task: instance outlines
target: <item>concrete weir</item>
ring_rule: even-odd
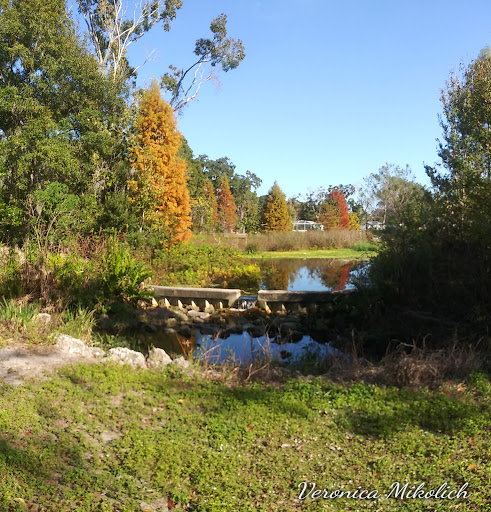
[[[258,306],[269,312],[274,311],[297,309],[301,307],[317,306],[321,304],[334,302],[342,297],[358,291],[355,289],[331,291],[296,291],[298,292],[279,290],[260,290],[258,293]]]
[[[187,304],[200,309],[205,309],[210,306],[217,308],[228,308],[233,307],[242,294],[241,290],[237,289],[202,288],[184,287],[175,287],[159,286],[153,285],[152,287],[156,297],[164,298],[169,305],[180,306]]]
[[[158,286],[152,285],[155,297],[164,299],[166,306],[179,306],[190,305],[194,308],[202,310],[228,308],[234,307],[242,296],[241,290],[236,289],[203,288]],[[315,307],[322,304],[334,302],[342,297],[357,291],[353,290],[331,291],[308,291],[296,292],[280,290],[260,290],[257,295],[257,305],[268,312],[298,309],[302,307]]]

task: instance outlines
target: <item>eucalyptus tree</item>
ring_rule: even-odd
[[[140,39],[154,26],[161,25],[165,31],[169,31],[171,26],[183,4],[182,0],[142,0],[138,3],[125,0],[77,0],[79,11],[85,21],[89,39],[91,43],[102,74],[117,80],[126,80],[136,75],[137,68],[132,67],[127,58],[128,48]],[[244,46],[242,40],[227,37],[227,16],[222,13],[210,22],[211,37],[196,39],[194,51],[195,57],[191,63],[181,68],[174,65],[169,65],[169,71],[161,77],[161,88],[169,95],[168,99],[175,112],[179,112],[196,97],[202,85],[206,82],[216,80],[220,69],[226,72],[236,68],[245,57]]]

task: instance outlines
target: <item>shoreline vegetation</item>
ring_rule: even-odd
[[[262,251],[257,253],[247,254],[247,256],[253,259],[274,259],[278,258],[291,259],[289,258],[298,259],[322,258],[331,259],[336,259],[352,261],[355,260],[367,260],[377,255],[377,252],[372,250],[362,251],[351,249],[350,248],[346,249],[342,248],[343,249],[311,249],[295,251]]]

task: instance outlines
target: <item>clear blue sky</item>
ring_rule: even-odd
[[[482,47],[491,43],[491,2],[487,0],[416,0],[411,2],[367,0],[186,0],[170,32],[155,28],[132,47],[129,57],[133,65],[141,64],[145,51],[157,48],[157,57],[140,70],[138,84],[142,86],[165,73],[170,63],[183,67],[192,63],[195,39],[209,36],[209,22],[222,12],[228,15],[228,35],[244,40],[246,58],[237,69],[220,75],[222,85],[217,89],[208,83],[179,120],[179,127],[196,155],[206,154],[213,159],[228,155],[240,174],[250,169],[264,181],[259,191],[264,195],[276,179],[286,195],[303,194],[309,189],[342,183],[360,185],[364,176],[376,171],[386,162],[411,167],[418,181],[428,184],[422,164],[438,162],[436,138],[442,136],[437,114],[441,111],[439,96],[450,71],[476,57]]]

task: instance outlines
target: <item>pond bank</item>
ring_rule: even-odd
[[[296,258],[294,259],[323,258],[349,260],[367,260],[377,255],[377,252],[373,251],[358,251],[351,249],[323,249],[321,250],[311,249],[306,250],[290,251],[261,251],[248,254],[249,258],[257,259]]]

